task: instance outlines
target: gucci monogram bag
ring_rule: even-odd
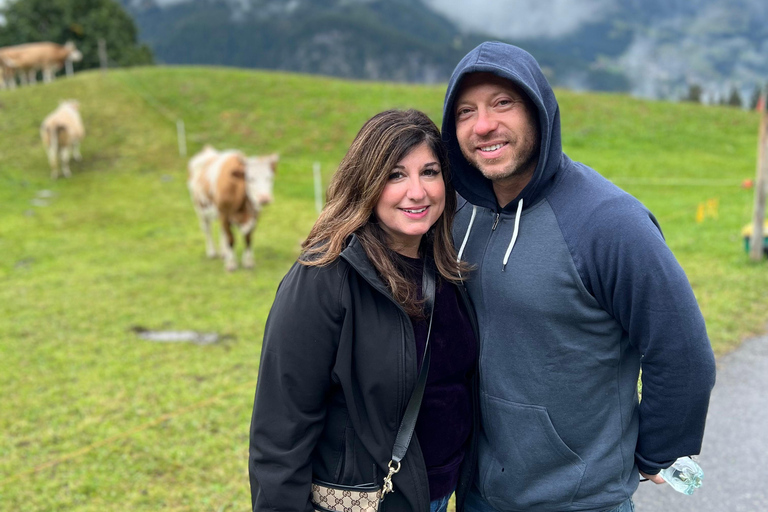
[[[312,482],[312,491],[311,500],[315,510],[322,512],[377,512],[382,496],[383,488],[373,484],[354,486],[341,486],[325,482],[316,481]]]

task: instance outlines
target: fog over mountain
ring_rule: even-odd
[[[584,25],[596,23],[605,19],[615,11],[616,0],[486,0],[481,3],[469,0],[423,0],[426,4],[458,25],[461,29],[487,34],[506,39],[555,38],[570,35]]]
[[[706,100],[724,96],[735,86],[746,98],[754,87],[768,80],[768,3],[764,0],[492,0],[484,2],[482,9],[470,0],[424,0],[431,7],[451,20],[464,30],[483,31],[495,37],[533,43],[548,41],[550,45],[567,38],[581,53],[593,51],[588,57],[591,66],[616,70],[625,75],[632,93],[643,97],[666,98],[683,96],[691,84],[702,85]],[[629,36],[610,44],[610,33],[624,30]],[[564,81],[579,89],[578,77],[574,75]],[[593,42],[603,39],[596,47]],[[611,47],[618,53],[611,55]]]

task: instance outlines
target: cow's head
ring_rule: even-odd
[[[262,206],[273,202],[273,184],[276,167],[279,157],[278,153],[265,156],[255,156],[247,157],[246,162],[246,192],[253,205],[258,209]]]
[[[64,99],[59,101],[60,106],[72,109],[78,112],[80,108],[80,104],[78,100],[70,99]]]
[[[64,47],[68,53],[66,59],[73,62],[78,62],[82,60],[83,56],[81,52],[76,48],[73,42],[67,41],[64,46]]]

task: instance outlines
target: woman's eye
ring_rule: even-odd
[[[428,176],[436,176],[440,174],[440,170],[436,168],[428,168],[423,171],[423,175]]]
[[[399,171],[394,171],[390,173],[388,177],[389,180],[395,180],[400,178],[403,177],[403,173]]]

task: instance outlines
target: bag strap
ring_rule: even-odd
[[[429,321],[424,353],[422,359],[420,372],[414,389],[408,403],[396,437],[391,460],[388,465],[389,472],[384,481],[383,495],[393,491],[392,476],[400,470],[401,462],[405,455],[413,435],[425,389],[429,369],[431,346],[429,342],[434,314],[435,292],[436,285],[435,270],[425,257],[423,268],[422,289],[425,310],[429,311]]]

